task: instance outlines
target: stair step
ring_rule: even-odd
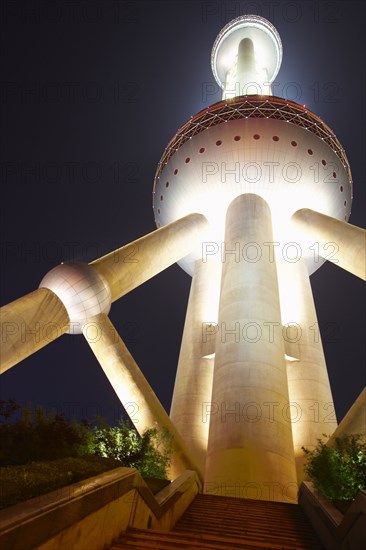
[[[257,550],[261,549],[276,550],[321,550],[323,547],[311,525],[302,510],[298,505],[265,501],[261,501],[211,495],[198,495],[177,523],[173,530],[169,532],[156,530],[130,529],[111,546],[111,550],[134,549],[166,550],[179,548],[187,550]]]
[[[270,540],[281,545],[286,544],[297,544],[308,545],[317,540],[315,536],[291,536],[285,531],[281,533],[281,535],[276,534],[267,531],[263,532],[253,530],[245,532],[234,532],[230,529],[230,536],[238,540],[245,540],[249,541],[254,540],[258,540],[265,541]],[[194,530],[195,533],[199,533],[203,535],[222,536],[223,531],[222,529],[212,530],[203,529],[205,530]],[[188,531],[180,531],[188,534],[191,531],[187,530]]]
[[[182,534],[174,532],[164,532],[149,530],[141,530],[131,529],[112,546],[110,550],[114,550],[132,547],[147,548],[177,548],[224,549],[236,549],[238,548],[252,550],[265,549],[278,550],[309,549],[314,550],[323,547],[316,545],[302,545],[285,542],[278,543],[271,541],[250,540],[246,541],[226,536],[216,536],[208,535],[200,537],[199,535],[186,533]]]
[[[296,521],[272,521],[268,518],[257,518],[259,517],[244,518],[238,517],[234,518],[218,517],[214,518],[202,516],[199,520],[193,519],[189,517],[182,519],[177,523],[176,528],[183,526],[202,526],[203,524],[207,526],[215,526],[219,525],[230,527],[230,526],[244,529],[252,527],[256,528],[260,525],[265,528],[297,530],[295,532],[308,531],[308,525],[305,521],[300,523]]]
[[[283,543],[288,542],[307,544],[317,539],[317,537],[311,534],[307,535],[298,535],[294,534],[292,535],[286,531],[280,533],[274,533],[270,531],[251,530],[245,531],[238,531],[218,529],[200,529],[202,530],[194,529],[190,530],[180,530],[181,533],[188,533],[193,532],[204,536],[205,534],[215,536],[222,536],[223,533],[230,533],[231,538],[250,540],[250,539],[257,540],[267,540],[269,539],[275,542],[279,542]]]
[[[264,529],[260,527],[243,530],[236,529],[229,529],[225,527],[209,528],[205,526],[200,528],[175,528],[174,531],[183,532],[199,532],[200,534],[207,533],[219,534],[226,533],[230,533],[235,538],[254,536],[262,536],[283,539],[284,537],[287,539],[302,539],[307,540],[315,537],[310,533],[302,533],[290,532],[286,530],[280,531],[275,531],[272,529]]]
[[[268,522],[261,522],[257,520],[250,522],[233,522],[235,521],[227,522],[221,519],[220,521],[210,523],[210,522],[201,523],[190,522],[187,520],[180,522],[175,527],[176,530],[182,530],[203,528],[214,529],[219,527],[227,530],[232,529],[240,532],[241,531],[245,532],[249,530],[257,530],[259,529],[273,532],[273,533],[277,532],[281,533],[285,531],[297,534],[306,533],[310,532],[306,526],[299,527],[298,526],[282,524],[278,525]]]

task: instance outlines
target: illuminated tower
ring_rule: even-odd
[[[364,277],[364,237],[362,231],[347,224],[352,201],[352,183],[350,169],[343,148],[329,127],[303,106],[271,95],[271,87],[280,67],[282,56],[281,40],[275,28],[259,16],[241,16],[227,24],[218,35],[212,50],[212,69],[216,80],[223,89],[223,100],[198,113],[181,128],[168,145],[157,170],[154,191],[154,210],[158,228],[191,212],[204,213],[210,227],[204,244],[178,263],[193,277],[170,417],[194,454],[205,466],[206,491],[229,495],[283,499],[290,498],[296,484],[295,463],[300,481],[302,473],[302,445],[313,446],[318,438],[335,428],[333,403],[308,275],[320,267],[326,257],[336,257],[340,266]]]
[[[168,430],[174,437],[172,477],[188,468],[196,470],[204,483],[204,491],[222,495],[295,502],[297,487],[302,478],[302,446],[313,447],[319,437],[335,428],[333,403],[309,278],[328,259],[365,280],[365,231],[347,223],[352,201],[352,178],[345,152],[331,129],[305,107],[272,95],[271,86],[279,70],[282,57],[282,44],[276,29],[262,17],[246,15],[227,23],[216,39],[211,56],[214,77],[223,90],[223,100],[208,107],[189,120],[170,141],[158,165],[154,184],[153,205],[157,230],[89,264],[60,264],[45,276],[37,290],[2,308],[2,369],[9,368],[66,332],[84,335],[125,408],[134,401],[139,406],[139,421],[135,427],[141,432],[152,425]],[[169,418],[107,316],[112,303],[175,262],[193,277]]]

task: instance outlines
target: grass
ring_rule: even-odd
[[[48,461],[33,462],[28,464],[3,467],[0,468],[0,509],[6,508],[15,504],[47,493],[68,485],[88,478],[109,470],[122,466],[121,462],[112,458],[105,458],[97,456],[86,456],[82,457],[73,457],[56,460]]]

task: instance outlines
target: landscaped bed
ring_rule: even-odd
[[[0,510],[26,500],[39,496],[119,467],[136,468],[154,493],[160,491],[164,485],[168,484],[167,471],[170,461],[170,441],[167,435],[159,432],[155,427],[148,429],[140,436],[123,417],[112,428],[104,418],[98,418],[95,425],[85,420],[79,422],[65,418],[63,414],[58,414],[54,411],[46,412],[41,405],[34,408],[22,407],[13,400],[0,400]]]
[[[109,470],[123,466],[121,462],[115,459],[96,456],[85,456],[81,457],[72,457],[49,461],[42,461],[21,465],[13,465],[0,468],[0,509],[5,508],[28,499],[42,495],[75,482],[83,480]]]

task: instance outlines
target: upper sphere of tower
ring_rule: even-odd
[[[235,61],[240,42],[247,37],[255,44],[256,56],[261,65],[267,72],[268,82],[273,82],[277,75],[281,65],[282,59],[282,45],[280,37],[275,27],[266,19],[257,15],[243,15],[234,19],[224,26],[218,35],[214,43],[211,56],[211,64],[214,77],[221,88],[224,88],[225,83],[228,71]]]

